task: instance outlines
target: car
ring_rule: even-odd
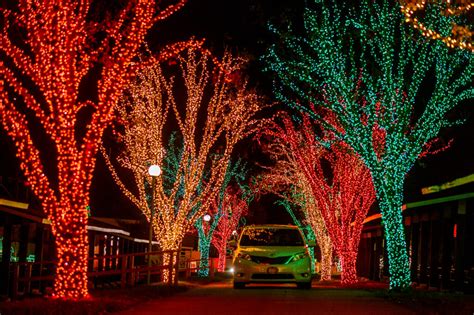
[[[253,283],[295,283],[299,289],[310,289],[312,281],[310,247],[315,246],[314,241],[308,242],[305,239],[302,232],[297,226],[289,225],[253,225],[244,228],[237,242],[229,244],[235,248],[233,259],[233,286],[236,290],[244,288],[246,284]]]

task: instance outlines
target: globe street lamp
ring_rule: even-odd
[[[151,199],[150,206],[150,225],[149,229],[148,258],[148,263],[147,282],[148,286],[151,282],[151,258],[152,244],[153,226],[152,226],[154,215],[154,194],[156,183],[156,178],[161,175],[161,170],[160,166],[156,165],[152,165],[148,168],[148,172],[152,179]]]
[[[203,219],[205,222],[209,222],[211,220],[211,216],[209,214],[205,214],[203,217]]]

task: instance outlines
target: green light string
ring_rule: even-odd
[[[318,113],[310,109],[312,105],[326,108],[336,115],[343,132],[336,132],[337,136],[359,154],[371,172],[383,220],[387,247],[391,289],[398,290],[407,288],[411,282],[401,211],[405,177],[424,150],[425,145],[437,136],[441,128],[452,124],[446,118],[446,114],[462,102],[474,97],[473,77],[474,71],[474,56],[469,51],[450,49],[440,41],[427,40],[405,23],[396,2],[362,0],[356,8],[339,7],[334,1],[312,1],[304,14],[304,31],[299,33],[291,30],[283,32],[273,30],[279,37],[278,42],[272,45],[264,57],[266,64],[265,70],[274,74],[274,91],[277,99],[294,109],[308,113],[312,119],[322,120]],[[335,131],[335,125],[322,121],[326,128]],[[375,141],[376,134],[383,135],[383,143]]]
[[[217,206],[217,209],[208,209],[210,210],[208,214],[211,215],[211,222],[205,222],[202,217],[196,221],[195,226],[198,233],[198,246],[200,254],[200,257],[198,273],[198,277],[209,277],[209,259],[210,247],[212,243],[212,239],[223,213],[223,203],[227,186],[228,187],[233,180],[239,185],[245,178],[247,172],[245,163],[239,159],[233,163],[230,161],[227,168],[223,183],[219,191]]]

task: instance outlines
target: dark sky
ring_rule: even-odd
[[[235,52],[248,56],[252,62],[248,72],[254,84],[258,87],[260,91],[271,99],[271,80],[260,71],[261,65],[258,59],[269,45],[270,37],[267,28],[267,21],[286,24],[290,21],[298,21],[306,2],[302,0],[291,1],[271,0],[189,0],[183,10],[162,24],[157,25],[149,37],[152,47],[158,47],[166,43],[178,40],[184,40],[192,36],[199,38],[207,38],[206,45],[217,54],[221,53],[224,47],[230,48]],[[433,156],[429,156],[417,162],[407,178],[406,185],[406,201],[413,201],[420,197],[420,188],[425,186],[442,183],[474,172],[474,107],[472,103],[466,103],[456,109],[455,117],[463,117],[468,120],[464,125],[443,130],[439,136],[444,140],[454,139],[452,146],[446,151]],[[265,196],[251,204],[252,215],[247,222],[254,223],[290,223],[291,219],[283,208],[274,204],[275,198],[271,196]],[[249,162],[251,168],[254,159],[262,159],[257,149],[250,141],[246,141],[236,149],[237,154],[243,155]],[[104,174],[95,177],[95,182],[107,181],[108,174]],[[109,199],[115,194],[114,189],[108,189]],[[258,168],[254,166],[252,172],[258,172]]]
[[[152,49],[159,49],[163,44],[194,37],[207,39],[206,45],[217,54],[221,53],[224,47],[230,48],[235,52],[248,56],[252,61],[249,71],[252,81],[262,93],[271,99],[271,83],[268,77],[261,73],[258,58],[265,50],[268,45],[269,35],[266,28],[267,21],[271,19],[281,22],[298,19],[304,6],[304,0],[287,1],[283,0],[189,0],[185,7],[168,20],[156,26],[147,38]],[[435,156],[428,157],[418,162],[408,176],[406,186],[406,200],[412,200],[417,198],[420,187],[427,185],[437,184],[470,174],[474,172],[474,107],[471,101],[456,109],[457,116],[467,117],[467,121],[463,126],[455,127],[442,131],[441,136],[444,139],[454,138],[454,142],[451,148]],[[113,216],[127,218],[142,218],[140,211],[134,208],[122,195],[105,168],[103,161],[99,158],[92,185],[91,200],[93,215],[100,216]],[[253,215],[249,217],[248,223],[289,223],[290,218],[282,207],[273,205],[275,198],[267,195],[250,204]],[[2,130],[0,136],[2,147],[0,154],[0,176],[15,176],[18,171],[11,144]],[[243,156],[250,162],[255,159],[262,159],[257,148],[250,141],[246,141],[236,150],[236,154]],[[255,166],[250,172],[256,172]]]
[[[276,16],[280,19],[297,12],[301,12],[304,6],[302,1],[296,1],[288,8],[288,1],[254,0],[225,1],[211,0],[189,0],[185,7],[171,18],[156,26],[147,38],[152,48],[156,50],[164,44],[187,39],[193,36],[206,39],[206,46],[218,55],[222,53],[225,48],[229,48],[234,52],[249,57],[252,61],[248,70],[252,83],[257,86],[261,92],[271,98],[271,81],[261,73],[258,58],[264,51],[268,42],[267,21]],[[118,209],[131,204],[122,197],[115,197],[121,193],[115,186],[99,158],[98,165],[92,188],[93,209],[97,209],[97,215],[108,207]],[[291,223],[291,218],[281,206],[274,205],[275,198],[271,196],[264,196],[251,204],[251,214],[248,219],[248,223]],[[250,173],[254,174],[259,171],[253,162],[262,157],[257,148],[247,140],[235,150],[235,156],[240,156],[249,161]],[[138,211],[133,209],[128,212],[123,212],[123,215],[129,216],[142,215]],[[102,192],[94,187],[108,187],[106,191]],[[109,212],[108,208],[104,215]]]

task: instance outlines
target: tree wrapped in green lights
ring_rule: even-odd
[[[232,209],[229,209],[232,205],[228,203],[230,196],[227,194],[231,193],[231,185],[234,180],[237,184],[244,179],[246,173],[241,161],[237,161],[235,164],[229,163],[229,165],[226,173],[219,193],[213,201],[208,204],[208,208],[204,216],[197,219],[195,225],[198,235],[198,244],[200,255],[200,260],[198,272],[198,277],[205,277],[209,276],[209,257],[210,247],[213,242],[214,231],[215,233],[219,226],[222,230],[222,224],[227,221],[228,217],[226,216],[232,216]],[[224,264],[225,262],[225,251],[224,253]],[[220,250],[218,255],[221,255]]]
[[[340,8],[332,1],[314,2],[307,8],[304,19],[305,34],[296,35],[291,32],[281,33],[281,41],[271,47],[266,57],[269,71],[275,73],[275,92],[278,99],[291,107],[305,112],[313,118],[321,121],[360,156],[371,172],[384,224],[390,276],[390,288],[403,289],[411,284],[408,258],[401,211],[405,177],[425,148],[437,135],[441,128],[452,124],[446,120],[446,114],[462,102],[473,97],[474,55],[467,51],[450,49],[441,42],[427,40],[405,24],[401,12],[394,2],[363,0],[357,9]],[[311,106],[319,106],[327,109],[337,117],[337,124],[324,121],[323,116],[312,110]],[[431,79],[429,86],[422,84]]]

